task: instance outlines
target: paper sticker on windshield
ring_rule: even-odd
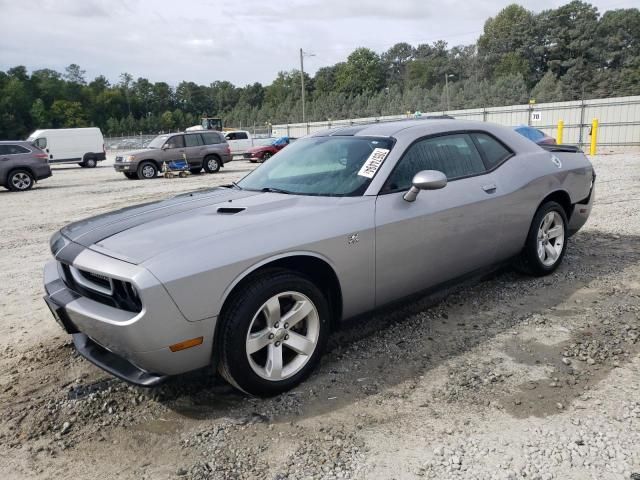
[[[363,165],[358,173],[359,177],[360,176],[366,177],[371,179],[375,174],[385,159],[390,150],[386,149],[380,148],[375,148],[369,157]]]

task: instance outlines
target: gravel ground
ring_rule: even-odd
[[[562,267],[552,276],[535,280],[505,268],[429,297],[418,299],[350,324],[332,336],[329,349],[316,373],[296,390],[268,400],[243,397],[207,371],[193,372],[150,391],[133,387],[111,378],[75,354],[68,337],[59,330],[42,301],[41,268],[49,256],[47,238],[65,223],[128,205],[160,199],[173,194],[237,180],[253,167],[244,161],[233,162],[220,174],[168,180],[130,181],[113,172],[108,162],[95,170],[56,166],[54,175],[26,194],[0,193],[4,212],[0,244],[0,459],[4,479],[21,478],[252,479],[373,479],[640,479],[640,449],[640,153],[601,155],[594,159],[598,175],[596,205],[588,225],[572,239]]]

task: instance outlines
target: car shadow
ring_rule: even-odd
[[[327,350],[319,367],[308,380],[292,391],[267,399],[249,397],[239,393],[207,369],[170,379],[152,392],[156,399],[178,414],[195,419],[212,419],[220,417],[236,417],[243,421],[291,421],[296,418],[317,416],[338,409],[376,394],[386,392],[407,381],[415,381],[445,363],[490,341],[504,332],[518,328],[534,314],[548,311],[564,303],[577,291],[589,285],[593,279],[617,273],[640,261],[640,236],[611,234],[597,231],[579,232],[571,241],[562,267],[550,277],[532,278],[506,267],[468,279],[460,284],[389,307],[346,323],[331,336]],[[511,298],[513,304],[505,304],[502,298]]]

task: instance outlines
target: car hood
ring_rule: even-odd
[[[144,148],[143,149],[139,149],[135,150],[127,151],[119,156],[138,155],[142,155],[158,149]]]
[[[63,228],[61,232],[67,239],[98,252],[135,264],[140,264],[160,254],[190,248],[190,243],[209,237],[222,237],[232,231],[260,228],[279,222],[285,217],[293,217],[297,215],[309,215],[327,208],[334,208],[337,198],[310,197],[272,193],[256,192],[226,188],[218,188],[210,190],[181,195],[167,200],[127,208],[74,223]]]

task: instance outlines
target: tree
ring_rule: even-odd
[[[350,94],[373,93],[378,91],[382,88],[385,78],[383,66],[380,57],[372,50],[365,48],[359,48],[350,54],[344,66],[337,71],[336,82],[336,88],[340,91]]]
[[[71,64],[66,67],[64,77],[68,82],[77,84],[82,85],[86,85],[85,76],[86,71],[81,69],[79,65],[75,64]]]
[[[555,75],[549,70],[536,85],[531,92],[531,97],[539,103],[544,102],[554,102],[562,100],[563,97],[562,86]]]
[[[44,102],[40,97],[34,101],[30,110],[30,114],[35,128],[47,128],[49,125],[48,117]]]

